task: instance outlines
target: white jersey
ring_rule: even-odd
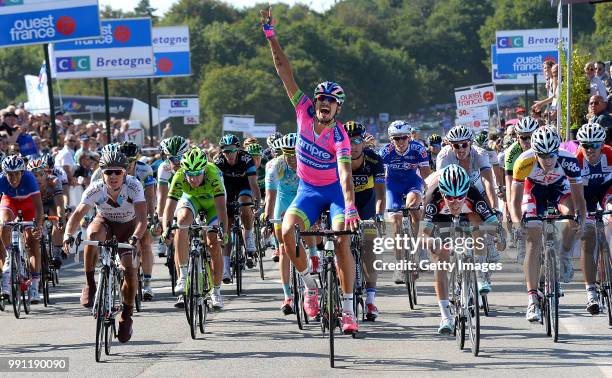
[[[52,174],[58,178],[62,184],[63,185],[67,186],[68,184],[68,180],[67,175],[64,169],[60,166],[55,166],[57,167],[54,167]]]
[[[81,203],[96,208],[97,214],[109,221],[119,223],[125,223],[131,221],[135,218],[135,214],[134,203],[145,202],[144,191],[142,184],[135,177],[127,175],[125,181],[115,202],[108,193],[107,187],[102,180],[93,181],[82,195]]]
[[[172,169],[170,162],[166,161],[164,161],[159,165],[157,173],[157,179],[159,184],[169,186],[173,176],[175,172]]]
[[[491,169],[491,165],[488,152],[480,147],[472,145],[470,152],[470,168],[468,173],[470,176],[472,184],[482,193],[484,192],[484,187],[481,178],[481,171],[485,169]],[[455,164],[460,165],[455,153],[450,145],[446,145],[440,152],[437,157],[437,163],[436,165],[438,171],[445,167],[451,164]]]

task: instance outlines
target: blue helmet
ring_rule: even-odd
[[[232,134],[227,134],[222,137],[219,143],[221,147],[234,145],[238,147],[240,143],[239,138]]]
[[[462,196],[468,192],[470,185],[470,178],[467,172],[463,168],[456,164],[450,164],[444,168],[441,172],[438,184],[440,190],[444,195],[453,197]]]

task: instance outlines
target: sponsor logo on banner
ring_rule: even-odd
[[[497,37],[497,47],[501,49],[506,48],[516,48],[523,47],[523,36],[506,36],[502,37]]]
[[[170,104],[171,106],[171,108],[184,108],[188,107],[189,103],[189,101],[185,99],[181,100],[171,100]]]
[[[48,16],[36,18],[22,18],[15,20],[12,26],[9,30],[10,40],[13,42],[28,42],[33,40],[42,39],[53,38],[56,36],[56,32],[66,36],[72,35],[75,29],[76,25],[75,19],[69,16],[59,16],[56,21],[54,16],[50,14]]]
[[[23,0],[0,0],[0,6],[8,6],[19,5],[23,5]]]
[[[462,90],[455,93],[456,99],[457,108],[460,109],[468,108],[485,106],[493,104],[496,102],[495,94],[492,87],[485,87],[485,88]]]
[[[65,72],[84,71],[88,71],[91,69],[90,60],[89,56],[83,56],[81,57],[67,57],[57,58],[56,61],[57,72]]]

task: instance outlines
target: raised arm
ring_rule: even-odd
[[[261,23],[265,34],[270,46],[275,67],[277,72],[285,87],[288,97],[291,99],[299,89],[294,79],[292,69],[288,60],[275,36],[275,31],[274,27],[275,21],[272,16],[271,6],[268,11],[260,10],[261,18]]]

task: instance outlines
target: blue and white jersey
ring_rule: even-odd
[[[427,149],[422,145],[415,141],[410,141],[409,145],[404,153],[400,153],[396,150],[394,145],[390,143],[382,147],[379,153],[385,166],[386,172],[386,178],[387,182],[393,181],[394,182],[400,181],[404,182],[413,180],[418,176],[417,169],[424,167],[429,167],[429,161]]]

